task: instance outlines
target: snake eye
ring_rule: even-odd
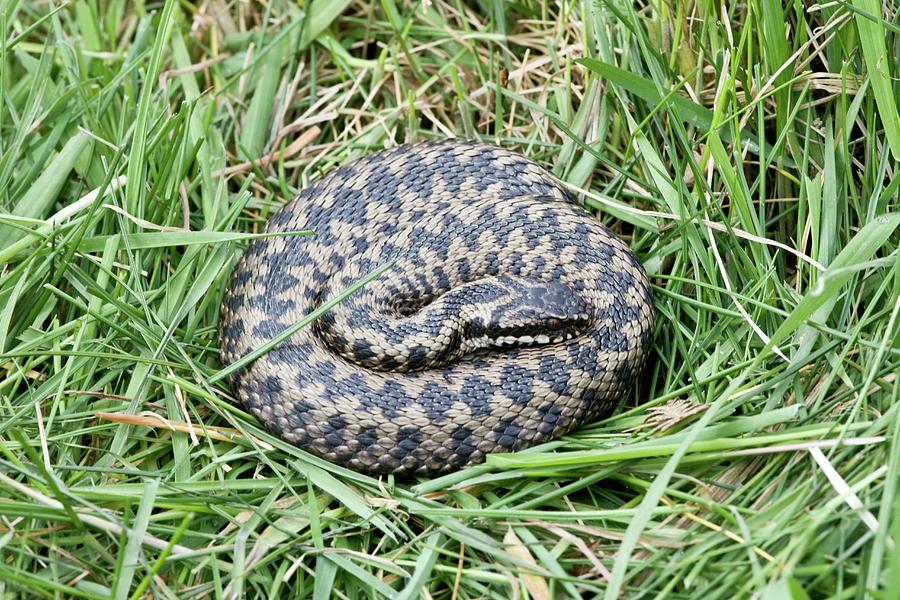
[[[560,329],[562,325],[562,321],[557,318],[549,318],[546,323],[548,328],[551,330],[556,330]]]

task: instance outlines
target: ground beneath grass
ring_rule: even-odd
[[[381,0],[137,2],[91,0],[11,2],[0,7],[0,592],[2,598],[568,598],[892,598],[900,587],[900,343],[899,234],[898,12],[874,0],[829,3],[705,2]],[[651,362],[640,383],[613,415],[552,443],[432,481],[380,480],[335,468],[273,437],[237,405],[220,371],[216,331],[219,302],[236,258],[268,216],[308,182],[348,160],[400,142],[452,137],[476,138],[520,151],[547,166],[636,250],[652,279],[659,319]]]

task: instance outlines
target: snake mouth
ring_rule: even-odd
[[[513,336],[506,336],[490,339],[491,346],[500,347],[542,345],[553,344],[565,341],[570,340],[575,336],[571,332],[564,335],[551,336],[546,334]]]

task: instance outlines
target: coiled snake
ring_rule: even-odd
[[[515,451],[561,435],[609,410],[639,372],[648,350],[655,317],[646,275],[631,250],[578,204],[542,167],[515,153],[479,143],[448,140],[401,146],[354,161],[315,181],[269,220],[266,232],[313,230],[315,236],[280,236],[254,240],[239,261],[222,304],[220,334],[223,363],[229,364],[266,342],[380,266],[395,261],[390,268],[321,317],[237,373],[232,379],[245,406],[279,436],[333,462],[370,473],[437,474],[483,460],[486,453]]]

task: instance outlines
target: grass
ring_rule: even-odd
[[[896,105],[900,17],[892,5],[867,0],[814,4],[590,1],[254,2],[9,1],[0,6],[0,517],[0,598],[414,597],[439,598],[890,598],[900,586],[900,264],[898,260],[900,116]],[[279,205],[324,171],[381,147],[452,135],[477,138],[519,150],[545,164],[636,249],[652,278],[659,320],[650,367],[614,415],[552,443],[431,481],[379,480],[333,467],[269,435],[235,403],[217,360],[218,304],[237,255]]]

